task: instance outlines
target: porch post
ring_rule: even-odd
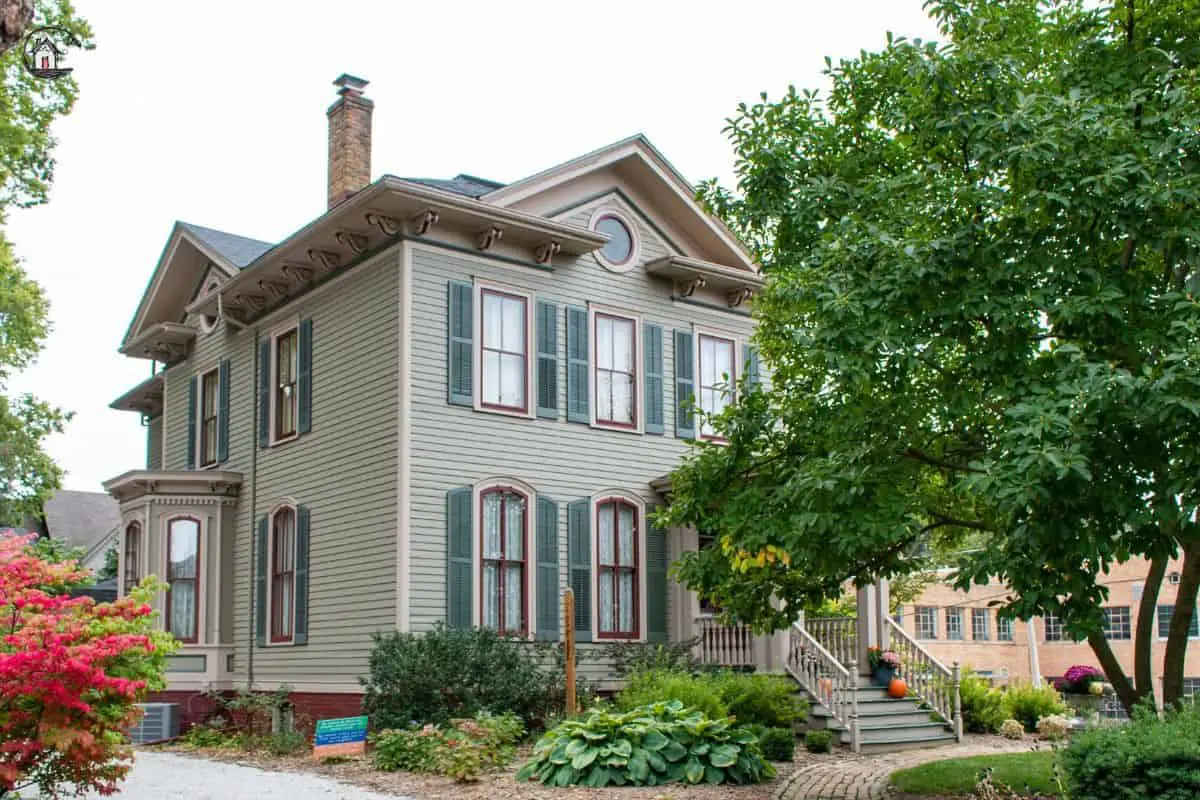
[[[857,663],[861,669],[867,669],[870,662],[867,655],[868,647],[877,646],[879,629],[877,597],[876,586],[870,585],[857,589],[856,594],[857,613],[856,618],[857,648]]]
[[[877,640],[881,648],[885,650],[890,648],[890,632],[887,622],[890,612],[890,584],[887,578],[881,578],[876,585],[878,630]]]

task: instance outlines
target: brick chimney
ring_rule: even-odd
[[[368,85],[368,81],[348,74],[343,74],[334,81],[339,97],[327,110],[329,129],[328,171],[328,207],[331,208],[370,184],[371,137],[373,101],[362,96],[362,90]]]

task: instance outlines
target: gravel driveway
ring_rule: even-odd
[[[118,797],[127,800],[414,800],[396,795],[385,795],[354,787],[320,776],[291,772],[270,772],[252,767],[139,750],[133,768]],[[88,800],[99,799],[94,795],[88,795]]]

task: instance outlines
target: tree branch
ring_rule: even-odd
[[[930,514],[937,522],[928,526],[921,531],[930,530],[938,527],[949,526],[953,526],[988,532],[994,531],[994,528],[982,522],[958,519],[932,510]]]
[[[979,474],[985,474],[984,470],[971,467],[967,465],[953,463],[930,456],[915,448],[909,448],[898,453],[898,455],[945,470],[965,472]]]

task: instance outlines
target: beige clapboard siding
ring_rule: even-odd
[[[749,334],[751,322],[743,316],[671,301],[671,286],[651,278],[638,268],[624,274],[609,273],[588,255],[552,272],[465,257],[445,250],[416,245],[413,250],[413,334],[412,544],[411,577],[412,629],[426,630],[445,616],[445,492],[493,476],[517,477],[560,503],[559,530],[560,584],[567,584],[566,503],[614,488],[634,492],[651,505],[661,502],[648,483],[673,469],[687,445],[673,436],[673,329],[699,324]],[[558,306],[559,421],[517,419],[447,404],[446,364],[447,280],[471,281],[474,276],[529,289]],[[594,429],[582,424],[566,422],[565,343],[564,305],[585,306],[591,300],[643,315],[643,321],[657,323],[664,328],[665,435],[642,435]],[[638,223],[644,253],[654,247],[667,252],[654,233]]]

